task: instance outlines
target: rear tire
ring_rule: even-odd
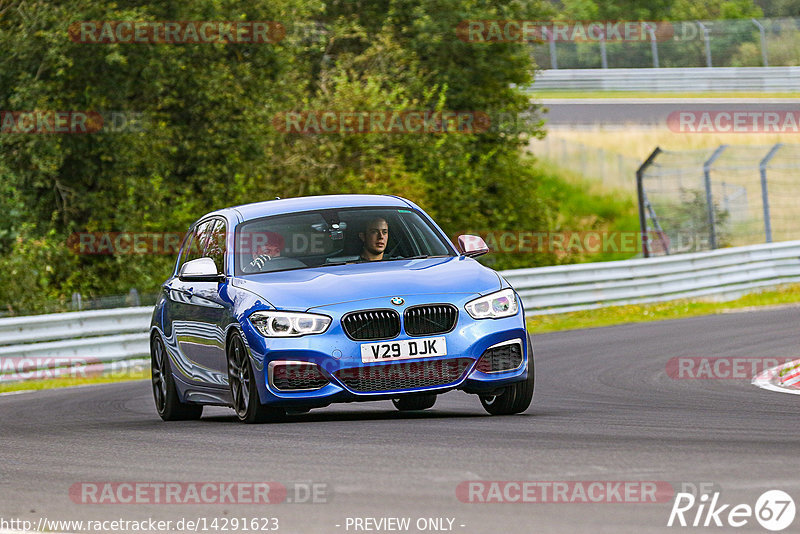
[[[248,352],[240,335],[236,333],[230,338],[227,351],[229,384],[233,401],[233,407],[240,422],[251,424],[258,423],[272,422],[282,419],[286,414],[285,410],[261,404],[254,378],[253,368]]]
[[[502,393],[495,395],[480,395],[480,400],[485,410],[492,415],[510,415],[524,412],[530,406],[534,391],[535,374],[534,369],[533,351],[530,336],[527,336],[528,354],[528,375],[526,380],[504,387]]]
[[[156,333],[151,340],[151,376],[154,398],[158,414],[164,421],[195,420],[202,418],[203,405],[183,403],[180,400],[171,370],[169,358],[161,338]]]
[[[413,411],[424,410],[433,407],[438,395],[432,394],[430,395],[420,395],[408,396],[392,399],[394,406],[400,411]]]

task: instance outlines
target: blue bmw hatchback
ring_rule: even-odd
[[[193,224],[183,243],[172,275],[164,284],[151,323],[152,385],[157,411],[163,420],[198,419],[205,405],[231,406],[241,421],[250,423],[278,420],[288,412],[297,413],[339,402],[391,399],[398,410],[420,410],[432,407],[438,394],[455,389],[477,395],[487,412],[494,415],[520,413],[530,406],[534,388],[533,351],[520,298],[502,276],[472,258],[489,251],[481,237],[459,236],[457,250],[433,220],[415,204],[399,197],[370,195],[332,195],[267,201],[219,210],[203,217]]]

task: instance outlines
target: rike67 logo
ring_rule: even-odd
[[[704,494],[697,497],[691,493],[677,493],[668,521],[667,526],[695,527],[724,526],[738,528],[749,524],[753,518],[764,528],[771,531],[781,531],[791,525],[795,517],[795,504],[791,496],[780,490],[770,490],[763,493],[757,500],[754,507],[744,503],[733,505],[720,502],[720,493]]]

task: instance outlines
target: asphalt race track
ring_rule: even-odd
[[[721,493],[720,502],[754,506],[761,493],[777,488],[800,500],[797,464],[800,442],[797,420],[799,396],[763,391],[742,380],[678,380],[665,372],[668,359],[681,356],[800,357],[800,307],[786,308],[535,336],[537,383],[533,406],[522,416],[488,417],[475,397],[456,391],[442,396],[431,411],[409,415],[396,412],[390,402],[338,405],[296,416],[281,424],[248,426],[237,423],[227,409],[209,409],[199,422],[162,423],[155,413],[148,381],[0,396],[0,428],[2,444],[0,519],[164,519],[230,517],[278,517],[281,532],[355,532],[346,528],[347,517],[411,517],[413,526],[417,518],[454,518],[453,531],[466,533],[627,532],[697,531],[710,529],[666,527],[673,503],[525,503],[507,504],[463,503],[455,496],[461,481],[665,481],[678,491],[683,483],[709,483]],[[88,481],[126,482],[276,481],[290,487],[295,481],[327,484],[328,502],[315,504],[229,505],[75,504],[67,494],[72,484]],[[739,532],[767,532],[752,517]],[[786,532],[796,531],[799,517]]]

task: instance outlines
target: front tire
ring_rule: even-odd
[[[430,395],[422,395],[406,396],[394,399],[392,401],[395,407],[400,411],[413,411],[424,410],[433,407],[437,399],[437,395],[434,394]]]
[[[530,406],[534,391],[535,376],[532,344],[529,335],[527,336],[528,354],[528,375],[525,381],[512,384],[503,388],[502,392],[497,395],[480,395],[480,400],[485,410],[492,415],[510,415],[524,412]]]
[[[240,335],[236,332],[230,339],[227,350],[229,383],[235,412],[239,421],[250,424],[276,421],[286,415],[283,409],[262,405],[259,398],[254,376],[252,365],[243,341]]]
[[[169,359],[162,340],[159,335],[155,335],[151,342],[151,376],[154,399],[159,416],[165,421],[192,420],[200,419],[203,409],[202,405],[184,403],[180,401],[171,370]]]

